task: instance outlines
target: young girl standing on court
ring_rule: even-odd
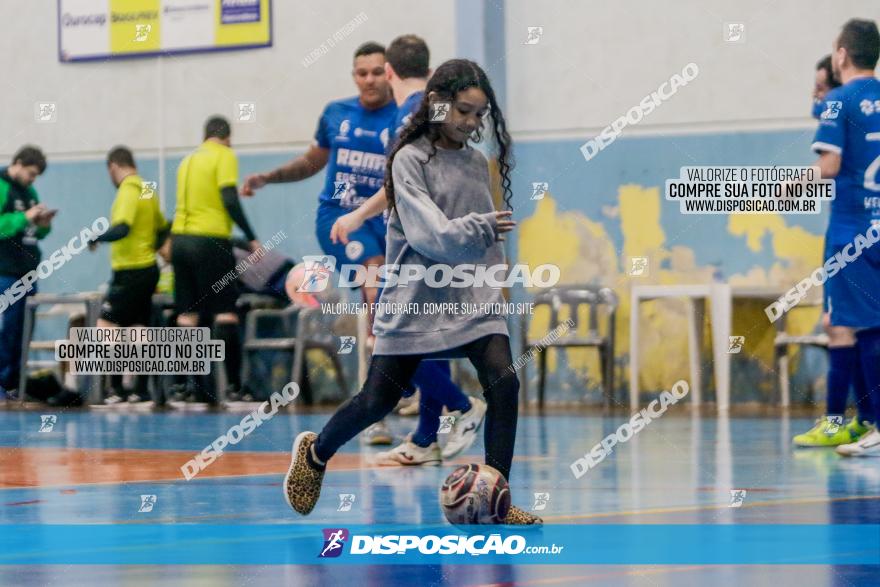
[[[386,264],[394,266],[419,265],[427,269],[439,265],[491,266],[505,263],[501,234],[512,231],[516,223],[510,219],[511,211],[494,211],[487,160],[481,153],[468,145],[469,140],[480,141],[484,120],[491,117],[505,204],[509,209],[512,193],[509,175],[511,140],[492,88],[482,68],[468,60],[450,60],[441,65],[429,80],[423,101],[387,161],[386,190],[391,212],[388,223]],[[486,463],[509,479],[516,433],[519,383],[513,368],[507,325],[504,315],[477,313],[440,314],[392,313],[384,308],[409,308],[448,302],[477,306],[503,303],[502,291],[485,285],[470,287],[440,286],[431,279],[419,279],[404,286],[385,286],[375,318],[376,344],[363,390],[339,408],[320,433],[302,432],[294,441],[291,465],[284,482],[285,496],[291,508],[304,515],[310,513],[318,500],[326,464],[342,445],[393,410],[422,359],[465,357],[476,367],[488,406],[484,431]],[[511,505],[506,524],[540,524],[541,519]],[[425,272],[441,276],[449,271]]]

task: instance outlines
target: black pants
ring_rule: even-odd
[[[513,369],[509,337],[496,334],[486,336],[461,347],[461,351],[475,367],[487,402],[487,412],[484,427],[485,461],[508,479],[513,456],[518,412],[519,381]],[[347,442],[369,426],[385,417],[397,404],[422,359],[422,355],[378,356],[373,355],[367,377],[361,392],[349,400],[339,408],[322,430],[315,445],[315,453],[320,460],[326,462]]]
[[[222,313],[234,313],[239,292],[238,283],[233,274],[236,264],[232,249],[231,240],[217,237],[173,234],[172,239],[172,263],[174,270],[174,297],[178,314],[193,313],[212,317]]]
[[[160,277],[158,266],[154,265],[145,268],[113,270],[112,279],[103,304],[101,318],[122,327],[130,327],[136,325],[149,326],[152,312],[152,297]]]

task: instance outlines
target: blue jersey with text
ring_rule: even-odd
[[[831,206],[831,217],[827,236],[836,241],[848,241],[858,233],[864,233],[871,222],[880,222],[880,80],[873,78],[858,78],[830,91],[826,96],[824,108],[812,147],[814,151],[839,153],[841,157],[841,166],[836,179],[836,197]]]
[[[331,102],[324,108],[315,135],[316,145],[330,150],[324,187],[319,197],[321,205],[336,205],[350,209],[356,208],[383,186],[385,171],[386,153],[398,109],[393,101],[381,108],[374,110],[364,109],[357,96]]]

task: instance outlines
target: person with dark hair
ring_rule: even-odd
[[[47,165],[46,158],[39,148],[29,145],[21,148],[13,157],[11,164],[0,172],[0,399],[15,397],[19,383],[21,351],[26,297],[35,294],[37,290],[36,281],[32,282],[24,294],[16,299],[7,295],[9,290],[24,276],[37,268],[41,261],[41,252],[36,243],[48,235],[51,229],[51,221],[56,212],[41,204],[33,185],[37,177],[45,172]]]
[[[229,384],[228,397],[245,394],[241,379],[242,352],[236,303],[238,292],[235,282],[218,287],[223,277],[234,270],[235,262],[231,241],[233,223],[237,225],[249,242],[252,251],[257,251],[260,246],[241,206],[238,195],[238,159],[231,148],[230,125],[223,117],[210,117],[205,126],[205,141],[181,162],[177,176],[177,202],[171,233],[171,257],[175,278],[175,303],[178,315],[177,324],[184,327],[213,327],[212,337],[225,342],[224,366]],[[194,399],[218,406],[212,374],[198,376]]]
[[[468,398],[451,379],[451,369],[448,361],[431,361],[421,364],[413,379],[420,387],[424,382],[426,390],[418,392],[419,423],[414,433],[392,450],[377,455],[378,463],[388,465],[407,465],[438,464],[443,459],[449,459],[470,447],[476,438],[485,415],[486,403],[478,398]],[[426,42],[416,35],[409,34],[395,38],[387,48],[385,69],[398,109],[389,146],[389,153],[400,133],[410,121],[422,102],[427,81],[431,73],[429,68],[430,54]],[[387,207],[388,201],[383,187],[359,207],[337,219],[332,228],[330,237],[333,242],[349,243],[349,234],[360,229],[364,222],[380,215]],[[453,425],[442,451],[438,445],[437,423],[444,406],[453,417]]]
[[[480,139],[486,119],[491,117],[506,207],[511,207],[511,140],[494,92],[483,70],[472,61],[456,59],[442,63],[428,82],[422,102],[389,157],[385,188],[390,205],[387,258],[397,266],[469,263],[488,266],[504,263],[503,235],[516,227],[509,211],[494,210],[488,162],[468,141]],[[519,383],[512,362],[508,329],[504,315],[483,313],[426,315],[395,315],[385,310],[383,305],[431,302],[502,304],[502,291],[486,285],[469,288],[433,288],[425,281],[385,287],[376,317],[376,343],[367,378],[360,393],[340,407],[319,434],[305,430],[293,442],[291,464],[284,480],[284,496],[291,508],[303,515],[310,513],[318,501],[326,466],[335,453],[361,430],[385,416],[394,407],[422,360],[466,356],[476,368],[488,405],[484,437],[487,464],[509,480],[516,435]],[[503,523],[529,525],[542,523],[541,519],[512,505]],[[433,115],[441,104],[448,106],[444,120],[438,122]]]
[[[242,185],[242,195],[249,196],[267,184],[295,182],[309,178],[327,167],[324,186],[319,198],[316,234],[324,252],[354,263],[379,266],[384,260],[384,226],[380,219],[367,224],[347,247],[330,242],[330,228],[339,216],[357,207],[380,187],[383,179],[386,148],[392,122],[398,110],[391,97],[385,73],[385,48],[377,43],[369,42],[359,46],[354,55],[353,79],[358,89],[358,96],[334,101],[326,106],[318,123],[314,143],[305,154],[270,172],[249,175]],[[366,302],[375,302],[376,287],[364,287]]]
[[[297,169],[305,169],[308,161],[331,161],[318,213],[317,236],[325,254],[370,266],[385,263],[385,220],[379,215],[385,206],[384,192],[374,195],[384,180],[385,156],[399,130],[421,101],[429,70],[429,51],[425,41],[414,35],[406,35],[394,40],[387,50],[392,61],[386,61],[378,52],[383,46],[371,42],[363,44],[355,53],[355,79],[362,96],[331,103],[324,111],[316,134],[317,146],[304,156],[273,172],[249,177],[244,184],[250,190],[261,187],[267,180],[298,179]],[[443,458],[450,458],[468,448],[475,440],[485,413],[483,400],[468,398],[452,380],[449,361],[423,364],[412,380],[419,389],[419,424],[415,432],[394,450],[377,455],[380,462],[391,465],[439,464]],[[381,76],[382,88],[393,87],[396,104],[392,102],[373,110],[367,108],[370,101],[364,98],[365,81],[359,81],[358,72],[365,76]],[[342,242],[334,233],[338,223],[348,216],[355,215],[366,200],[379,209],[357,219],[357,226],[347,231]],[[442,452],[437,440],[438,423],[444,405],[449,409],[455,423]],[[365,432],[368,444],[392,444],[393,438],[384,422],[380,421]],[[372,304],[379,296],[376,288],[364,287],[364,300]],[[346,195],[339,199],[328,197],[339,183],[345,184]],[[398,76],[393,67],[418,75],[414,78]],[[371,134],[381,140],[366,139]],[[357,178],[351,186],[349,178]]]
[[[830,90],[840,86],[840,82],[834,77],[831,61],[831,56],[830,54],[823,57],[816,65],[815,77],[813,95],[813,104],[812,117],[818,119],[825,106],[825,97]]]
[[[97,325],[104,328],[140,326],[149,326],[152,309],[152,296],[159,280],[159,271],[156,261],[157,244],[163,242],[171,227],[160,211],[156,187],[140,178],[132,153],[127,147],[117,146],[107,154],[107,169],[110,179],[117,191],[110,213],[110,229],[90,242],[89,249],[95,251],[97,243],[110,242],[112,277]],[[127,395],[122,388],[122,374],[110,375],[110,390],[104,402],[108,404],[118,403],[127,396],[129,402],[147,401],[147,376],[137,376],[136,390]]]
[[[793,439],[797,446],[837,446],[837,453],[848,456],[880,455],[880,433],[870,424],[880,422],[880,307],[873,292],[880,292],[880,249],[860,246],[868,238],[880,236],[880,85],[873,73],[880,55],[880,35],[873,21],[853,19],[846,23],[834,44],[831,63],[834,76],[843,85],[828,92],[812,148],[820,156],[814,166],[821,168],[822,178],[835,178],[836,190],[825,240],[824,258],[831,260],[838,252],[852,256],[853,247],[861,252],[825,281],[823,325],[829,337],[829,365],[826,416],[810,431]],[[858,416],[846,425],[841,426],[851,383],[856,385]]]
[[[827,446],[836,446],[842,443],[849,443],[854,437],[853,433],[864,433],[865,428],[862,422],[873,422],[870,406],[859,361],[846,361],[846,368],[839,368],[837,357],[842,353],[853,353],[855,349],[847,346],[829,348],[834,368],[829,374],[826,401],[826,412],[831,415],[832,421],[826,417],[819,420],[812,429],[793,438],[794,446],[804,448]],[[826,107],[825,98],[831,90],[840,86],[839,80],[835,77],[832,65],[832,57],[830,54],[817,61],[813,94],[813,118],[819,119]],[[843,419],[843,415],[835,413],[844,410],[850,385],[853,389],[858,411],[857,417],[845,427],[839,425],[837,418]],[[828,332],[831,328],[827,311],[822,316],[823,328]],[[823,290],[823,306],[827,308],[828,287]],[[825,252],[833,254],[834,250]],[[843,408],[839,407],[843,401]]]

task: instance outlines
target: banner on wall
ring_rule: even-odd
[[[59,58],[61,62],[70,62],[184,53],[257,48],[271,46],[271,0],[58,0],[58,24]]]

